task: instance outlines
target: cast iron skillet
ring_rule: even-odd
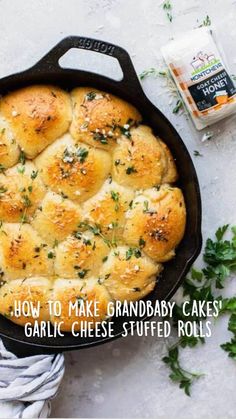
[[[128,53],[120,47],[101,41],[82,37],[72,36],[64,39],[60,42],[33,67],[25,71],[0,79],[0,94],[2,95],[12,90],[37,83],[53,84],[58,85],[66,89],[70,89],[76,86],[90,86],[110,92],[135,105],[143,116],[145,122],[152,127],[155,133],[160,136],[169,147],[175,159],[180,177],[179,184],[184,194],[187,210],[187,225],[184,237],[176,252],[176,257],[166,264],[162,276],[155,289],[147,298],[153,302],[157,299],[170,299],[180,285],[186,273],[200,252],[202,242],[201,233],[201,201],[198,180],[191,158],[182,140],[172,125],[158,109],[148,100],[143,91]],[[112,338],[77,338],[68,333],[64,337],[48,338],[26,338],[24,334],[24,328],[16,325],[0,315],[0,334],[3,338],[4,342],[9,349],[20,355],[38,353],[58,352],[87,347],[106,342]],[[59,66],[58,60],[71,48],[76,48],[94,51],[116,58],[119,63],[123,73],[123,79],[118,81],[90,72],[78,70],[64,69]],[[124,321],[135,320],[142,320],[138,318],[120,317],[115,320],[114,330],[116,338],[120,336],[123,330],[122,326]]]

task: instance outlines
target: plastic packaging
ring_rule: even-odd
[[[225,64],[213,38],[208,28],[203,27],[189,31],[179,38],[170,42],[162,48],[162,53],[185,104],[190,114],[197,129],[200,130],[236,112],[236,89],[233,81],[226,68]]]

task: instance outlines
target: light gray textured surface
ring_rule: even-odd
[[[106,418],[127,417],[136,418],[140,417],[199,418],[232,418],[236,417],[236,401],[235,397],[236,375],[236,366],[218,346],[230,336],[226,329],[227,319],[223,318],[218,321],[213,334],[205,346],[194,350],[186,350],[183,355],[183,363],[188,367],[207,373],[193,388],[191,398],[187,398],[178,388],[169,382],[166,369],[160,359],[164,355],[166,342],[162,339],[129,337],[96,348],[66,354],[67,371],[58,397],[53,403],[52,417],[102,417]],[[173,23],[168,23],[158,0],[0,0],[0,77],[30,66],[63,37],[74,34],[91,36],[110,41],[125,47],[131,55],[138,74],[147,67],[161,66],[159,48],[178,32],[198,26],[205,16],[209,14],[213,22],[222,25],[222,18],[226,19],[223,29],[227,28],[230,16],[236,18],[236,2],[229,0],[174,0]],[[214,133],[214,138],[211,142],[201,143],[202,133],[197,133],[185,115],[173,116],[169,96],[161,80],[149,79],[143,85],[145,92],[173,123],[185,142],[191,154],[197,149],[202,153],[203,157],[194,158],[201,185],[203,202],[203,234],[205,238],[212,234],[218,225],[225,223],[236,223],[236,192],[236,116],[224,121],[211,129]],[[224,30],[224,35],[230,55],[230,63],[235,66],[235,30],[232,25],[229,33]],[[88,57],[78,53],[79,58],[68,56],[68,62],[76,67],[84,60],[88,61]],[[107,68],[100,59],[95,63],[89,59],[89,65],[94,65],[102,72]],[[231,280],[226,290],[229,294],[236,289],[235,281]]]

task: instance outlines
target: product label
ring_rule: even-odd
[[[203,27],[187,32],[175,40],[171,41],[167,46],[162,48],[162,53],[189,112],[197,129],[202,129],[236,112],[236,87],[234,81],[230,75],[209,29],[210,28]]]
[[[229,98],[236,94],[236,89],[230,77],[225,69],[219,71],[207,78],[203,79],[197,75],[201,80],[198,79],[198,82],[188,87],[191,95],[199,111],[203,111],[214,106],[218,104],[222,105],[226,104]],[[213,70],[211,66],[208,70],[215,72],[216,68]],[[218,66],[222,68],[222,64],[218,62]],[[201,74],[202,77],[202,71]],[[194,78],[191,79],[194,80]]]

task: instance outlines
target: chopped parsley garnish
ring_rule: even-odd
[[[47,255],[48,259],[52,259],[56,256],[55,255],[53,251],[49,251]]]
[[[199,27],[203,27],[210,26],[211,24],[211,20],[209,16],[210,15],[206,15],[205,19],[203,20],[202,24],[199,25]]]
[[[81,240],[82,236],[82,233],[78,231],[77,231],[75,232],[74,233],[74,237],[75,237],[79,240]]]
[[[69,151],[68,148],[66,148],[63,153],[62,161],[65,163],[73,163],[74,159],[74,152]]]
[[[78,273],[79,278],[83,279],[87,274],[89,271],[89,269],[82,269],[84,270],[80,270]]]
[[[83,163],[87,157],[89,152],[88,151],[86,148],[79,147],[76,152],[76,155],[79,159],[80,163]]]
[[[96,92],[92,91],[90,92],[88,92],[85,97],[86,97],[87,102],[88,101],[91,101],[95,99],[96,97]]]
[[[144,239],[141,237],[140,236],[139,243],[140,248],[143,248],[144,247],[146,243]]]
[[[33,170],[31,174],[31,178],[32,180],[36,179],[36,178],[38,175],[38,169],[37,171]]]
[[[158,76],[167,78],[168,77],[168,73],[167,72],[163,70],[159,70],[155,68],[150,68],[148,69],[143,71],[140,75],[140,79],[142,80],[151,75],[156,77]]]
[[[126,251],[126,255],[125,259],[128,260],[130,260],[132,256],[136,256],[134,257],[139,258],[141,257],[141,253],[140,249],[136,248],[130,248]]]
[[[156,210],[152,209],[149,208],[149,203],[146,199],[143,203],[144,209],[143,208],[143,213],[149,214],[151,215],[156,214]]]
[[[143,212],[145,213],[149,212],[149,203],[146,199],[143,204],[144,207]]]
[[[172,5],[170,0],[165,0],[162,5],[163,9],[166,13],[167,19],[168,17],[169,22],[172,22],[173,18],[172,13]]]
[[[198,150],[194,150],[194,156],[197,157],[203,157],[203,156]]]
[[[24,174],[25,170],[25,167],[23,166],[17,166],[17,170],[19,174]]]
[[[112,136],[115,130],[116,131],[118,129],[122,135],[126,136],[129,140],[131,137],[130,129],[137,124],[136,123],[133,119],[132,119],[130,117],[124,125],[119,125],[115,123],[115,120],[112,125],[110,125]]]
[[[130,126],[127,124],[123,125],[125,126],[119,126],[119,128],[121,132],[121,134],[127,137],[128,138],[132,137],[131,136],[130,130]]]
[[[80,162],[80,163],[84,163],[85,159],[87,158],[88,154],[89,153],[87,149],[82,147],[79,147],[75,150],[77,151],[71,150],[70,150],[67,148],[64,150],[62,160],[65,163],[72,163],[76,160]]]
[[[177,114],[180,110],[181,109],[183,108],[183,101],[180,99],[178,99],[175,106],[172,111],[174,113],[172,114]]]
[[[137,173],[137,171],[134,166],[129,166],[126,170],[126,174],[129,175],[133,173]]]
[[[19,163],[22,163],[20,164],[25,165],[26,159],[26,158],[25,154],[23,150],[20,151],[19,159]]]
[[[89,224],[85,222],[81,222],[78,227],[81,228],[88,228],[93,234],[97,236],[101,234],[101,230],[100,226],[99,226],[95,224],[94,226]]]
[[[118,211],[120,206],[119,203],[119,199],[120,195],[119,192],[111,191],[111,197],[115,203],[115,209],[116,213]]]
[[[92,232],[95,236],[100,236],[103,240],[105,244],[109,247],[112,247],[117,245],[115,240],[110,240],[104,236],[101,229],[99,225],[95,224],[95,225],[88,224],[87,222],[81,222],[80,224],[79,222],[78,228],[86,228]],[[75,232],[74,235],[76,236],[78,233],[79,232]]]
[[[86,246],[91,245],[92,245],[91,240],[86,238],[85,236],[84,238],[81,232],[78,231],[74,233],[74,236],[79,240],[81,240],[83,238],[83,242]]]
[[[108,144],[107,138],[106,134],[103,134],[99,132],[94,132],[93,134],[93,138],[95,141],[99,141],[102,144]]]
[[[27,208],[31,207],[32,205],[32,203],[29,198],[28,195],[23,195],[22,198],[23,201],[23,205]]]

